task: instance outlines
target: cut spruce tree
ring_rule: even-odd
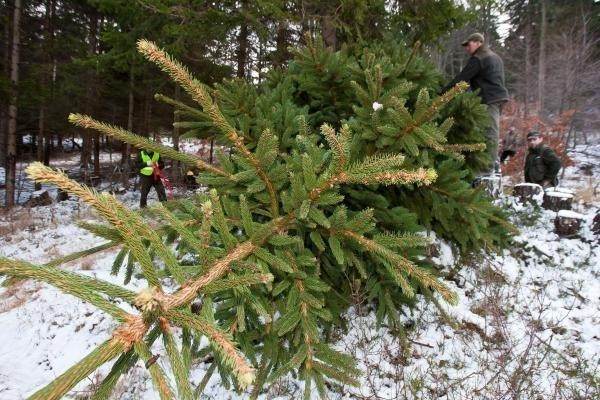
[[[462,208],[472,224],[461,229],[481,229],[479,236],[465,240],[454,238],[465,247],[488,240],[498,243],[510,230],[496,210],[463,180],[469,174],[462,152],[482,148],[476,144],[449,144],[447,139],[454,123],[444,110],[467,87],[463,83],[442,96],[431,96],[429,89],[409,80],[408,70],[424,63],[409,52],[406,61],[393,65],[379,49],[358,62],[351,56],[327,51],[317,40],[299,52],[288,73],[274,72],[272,79],[280,82],[259,92],[249,85],[231,81],[211,90],[193,78],[186,69],[153,43],[142,40],[138,44],[139,51],[163,70],[188,93],[201,109],[161,98],[178,106],[192,134],[213,136],[230,148],[229,154],[219,154],[216,166],[84,115],[70,115],[70,121],[77,126],[95,130],[197,168],[204,193],[150,208],[148,216],[129,209],[111,196],[77,184],[59,172],[35,163],[26,170],[33,181],[53,184],[93,206],[106,223],[81,225],[107,241],[103,245],[40,265],[0,257],[0,273],[11,280],[27,278],[44,281],[97,307],[120,324],[110,338],[30,399],[59,399],[106,362],[114,364],[91,398],[107,399],[122,375],[138,361],[146,366],[161,399],[196,399],[216,370],[224,386],[255,398],[274,381],[289,374],[304,383],[305,398],[326,397],[329,381],[356,386],[359,372],[353,359],[331,348],[325,339],[332,328],[342,326],[344,313],[352,304],[352,293],[359,289],[368,293],[379,319],[402,332],[401,309],[421,296],[438,305],[438,298],[454,304],[457,297],[435,276],[435,270],[420,255],[429,242],[419,224],[451,233],[455,208]],[[120,247],[112,273],[124,272],[125,286],[134,274],[148,283],[141,292],[57,268],[63,263],[112,247]],[[328,71],[349,103],[337,105],[333,82],[329,90],[305,83],[331,105],[322,107],[297,92],[297,69]],[[190,375],[195,359],[213,360],[201,382],[191,382]],[[164,371],[156,360],[153,347],[160,340],[171,372]],[[334,64],[337,56],[347,61],[354,80]],[[386,73],[394,77],[395,86],[385,87]],[[313,67],[319,59],[327,64],[319,68]]]
[[[483,190],[474,190],[470,185],[479,169],[488,164],[483,144],[488,115],[477,94],[469,92],[456,96],[437,97],[443,82],[440,74],[431,63],[418,56],[418,45],[410,50],[396,44],[376,44],[359,50],[354,47],[335,52],[324,46],[322,41],[306,36],[304,48],[294,51],[295,56],[287,69],[268,72],[260,88],[241,80],[226,81],[212,89],[213,97],[227,120],[239,131],[243,132],[247,147],[254,148],[265,129],[273,132],[279,138],[279,151],[285,153],[296,147],[297,115],[303,115],[309,128],[316,132],[324,122],[337,129],[347,123],[353,133],[350,154],[353,160],[366,156],[388,153],[400,153],[405,156],[404,168],[434,168],[440,177],[431,185],[360,186],[348,185],[341,189],[345,198],[344,203],[349,209],[357,211],[372,207],[380,228],[395,231],[434,230],[438,236],[456,243],[461,251],[467,252],[475,249],[504,246],[513,229],[505,223],[506,217],[500,209],[493,206]],[[159,94],[158,99],[177,106],[181,120],[176,125],[186,131],[186,137],[212,138],[227,146],[228,138],[221,134],[206,111],[194,109]],[[324,139],[316,137],[318,144]]]

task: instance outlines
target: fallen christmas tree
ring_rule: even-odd
[[[0,274],[16,279],[31,278],[47,282],[96,306],[120,324],[110,338],[30,399],[59,399],[104,363],[117,359],[91,399],[107,399],[122,374],[138,361],[144,362],[162,399],[192,399],[198,396],[216,369],[224,385],[239,391],[249,390],[254,399],[267,384],[290,373],[305,382],[305,396],[310,399],[313,387],[325,398],[328,379],[355,386],[358,373],[353,360],[329,347],[325,340],[328,330],[343,323],[341,316],[352,303],[351,289],[366,289],[380,318],[401,328],[399,308],[421,294],[437,303],[437,296],[455,304],[455,295],[440,281],[427,263],[416,264],[419,249],[430,243],[426,236],[392,228],[399,218],[400,224],[416,226],[414,214],[407,208],[394,208],[392,215],[385,213],[386,190],[405,186],[406,192],[389,190],[398,201],[411,197],[414,203],[432,202],[444,212],[430,219],[431,227],[447,225],[451,206],[438,203],[441,195],[455,200],[487,225],[493,224],[506,237],[507,227],[479,191],[473,191],[463,179],[466,175],[460,151],[481,149],[476,145],[448,144],[446,137],[453,119],[441,117],[445,106],[466,87],[461,85],[442,96],[430,99],[427,88],[418,89],[415,100],[407,104],[415,85],[405,80],[383,92],[354,82],[355,94],[365,97],[354,121],[335,114],[335,107],[320,116],[287,100],[281,87],[272,91],[282,108],[278,119],[286,124],[264,125],[270,119],[243,113],[233,118],[218,90],[212,92],[152,42],[139,41],[140,53],[163,69],[201,106],[201,110],[177,103],[182,111],[197,118],[195,130],[215,133],[232,149],[229,156],[220,153],[218,167],[83,115],[70,115],[70,121],[201,169],[199,180],[209,192],[151,208],[155,225],[111,196],[77,184],[61,173],[35,163],[27,171],[34,181],[54,184],[95,208],[108,224],[81,224],[107,241],[104,245],[40,265],[0,258]],[[115,246],[121,247],[112,269],[116,275],[124,266],[126,283],[137,270],[149,287],[137,293],[107,282],[59,269],[60,263]],[[212,354],[213,363],[195,389],[189,379],[194,358]],[[151,346],[161,338],[174,378],[175,389],[155,359]],[[385,107],[385,114],[373,109],[373,96]],[[449,173],[440,179],[434,167],[441,166]],[[361,119],[371,118],[372,129],[369,133]],[[380,67],[372,61],[368,75]],[[446,185],[427,192],[437,182]],[[389,138],[377,145],[379,134]],[[247,86],[231,85],[233,92]],[[201,346],[203,336],[208,339],[208,346]],[[372,83],[383,80],[375,74]],[[252,113],[262,110],[256,103]],[[372,198],[380,202],[371,207]]]

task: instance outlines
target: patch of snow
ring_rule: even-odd
[[[569,193],[556,191],[547,191],[546,190],[545,195],[551,197],[565,198],[565,199],[574,197],[574,195],[573,193]]]
[[[585,216],[582,214],[569,210],[559,210],[557,214],[557,216],[561,217],[577,219],[585,219]]]

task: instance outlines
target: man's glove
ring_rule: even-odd
[[[153,162],[152,161],[148,161],[146,162],[147,166],[153,167],[151,166],[153,166]]]

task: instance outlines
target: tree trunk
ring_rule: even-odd
[[[321,20],[322,26],[322,34],[325,45],[335,51],[338,49],[337,31],[332,19],[331,15],[323,15]]]
[[[525,119],[529,117],[530,86],[531,62],[531,48],[530,43],[531,41],[530,36],[531,30],[528,26],[527,30],[527,34],[525,36],[525,68],[524,91],[524,117]]]
[[[151,104],[151,100],[153,96],[149,88],[147,88],[144,95],[143,112],[142,129],[142,133],[144,137],[150,138],[151,129],[150,128]],[[155,140],[156,133],[154,132],[152,136]]]
[[[98,134],[87,129],[81,129],[82,139],[81,165],[84,170],[84,178],[88,178],[89,171],[88,169],[92,158],[93,140]],[[88,57],[93,57],[96,52],[96,38],[98,18],[94,10],[89,10],[89,17],[88,48],[87,53]],[[84,103],[84,114],[91,115],[92,111],[95,72],[91,72],[86,73],[86,89]],[[94,163],[94,170],[95,168],[95,161]]]
[[[128,107],[127,131],[133,132],[134,104],[134,88],[135,84],[134,73],[134,68],[133,63],[130,67],[129,76],[129,84]],[[121,149],[122,149],[121,154],[121,165],[123,172],[122,179],[122,183],[124,187],[128,188],[129,184],[129,175],[130,171],[129,167],[130,151],[130,147],[127,142],[123,142]]]
[[[544,113],[544,87],[545,83],[546,53],[545,46],[546,48],[546,30],[547,26],[546,15],[546,5],[545,0],[540,0],[541,14],[541,18],[539,44],[538,74],[538,81],[537,94],[539,105],[539,114],[541,118]]]
[[[91,16],[90,37],[90,44],[91,56],[96,56],[97,52],[98,42],[99,16],[94,11]],[[94,170],[93,174],[96,178],[100,176],[100,142],[101,138],[99,132],[95,131],[93,135],[93,158],[94,162],[93,166]],[[91,98],[90,96],[89,103],[90,111],[93,103],[95,103],[91,100],[97,96],[96,90],[97,72],[93,73],[92,81],[94,84],[90,90]]]
[[[85,129],[81,129],[82,143],[81,150],[80,163],[81,167],[84,171],[84,175],[88,175],[88,170],[91,158],[91,142],[90,133]]]
[[[237,78],[244,78],[246,74],[246,70],[245,68],[248,54],[249,38],[249,31],[247,22],[245,16],[247,9],[248,4],[247,0],[242,0],[241,5],[242,3],[241,10],[242,19],[240,27],[240,32],[238,38],[237,65]]]
[[[180,128],[176,125],[180,120],[180,116],[176,109],[174,112],[174,118],[173,141],[173,149],[179,152],[179,144]],[[175,181],[180,178],[181,163],[177,161],[173,165],[172,176]],[[180,101],[181,93],[181,89],[179,85],[175,85],[175,100]]]
[[[54,90],[56,87],[56,80],[57,74],[58,64],[56,56],[54,56],[52,66],[52,98],[54,98]],[[64,139],[62,130],[58,130],[57,135],[57,145],[56,150],[62,153],[63,149],[63,139]],[[48,140],[48,149],[46,152],[46,157],[49,157],[50,151],[54,149],[52,140]],[[49,138],[52,139],[52,137]]]
[[[0,99],[0,165],[4,166],[6,162],[7,145],[8,106],[7,99]],[[4,56],[2,60],[2,72],[4,76],[9,76],[10,70],[10,19],[10,8],[7,1],[6,12],[6,23],[3,30]]]
[[[6,184],[5,201],[6,208],[9,209],[15,205],[16,164],[17,109],[18,86],[20,33],[21,0],[14,0],[13,23],[13,27],[11,57],[11,73],[10,78],[11,84],[9,101],[7,141],[7,153],[5,167]]]
[[[46,107],[45,100],[42,96],[39,112],[38,131],[36,159],[39,162],[44,162],[44,157],[43,151],[44,147],[45,127]],[[34,187],[36,191],[41,190],[41,183],[36,182]],[[45,85],[45,79],[42,77],[42,85]],[[45,74],[42,71],[42,76]]]
[[[44,55],[44,62],[40,76],[40,83],[42,96],[40,104],[38,130],[37,151],[36,160],[42,162],[48,165],[49,157],[45,156],[44,151],[48,149],[46,143],[48,140],[46,132],[47,105],[46,90],[49,83],[48,75],[52,67],[53,57],[52,53],[54,32],[53,21],[53,15],[55,7],[55,0],[47,0],[45,4],[45,20]],[[36,183],[35,187],[36,191],[41,189],[41,184]],[[50,90],[50,98],[52,98],[52,87]]]
[[[289,57],[289,54],[287,50],[288,42],[287,21],[279,21],[277,29],[276,44],[276,52],[274,55],[272,62],[274,67],[279,67],[283,66]]]
[[[101,172],[100,171],[100,142],[102,138],[99,132],[94,133],[94,144],[93,148],[94,164],[94,175],[96,176],[100,176]]]

